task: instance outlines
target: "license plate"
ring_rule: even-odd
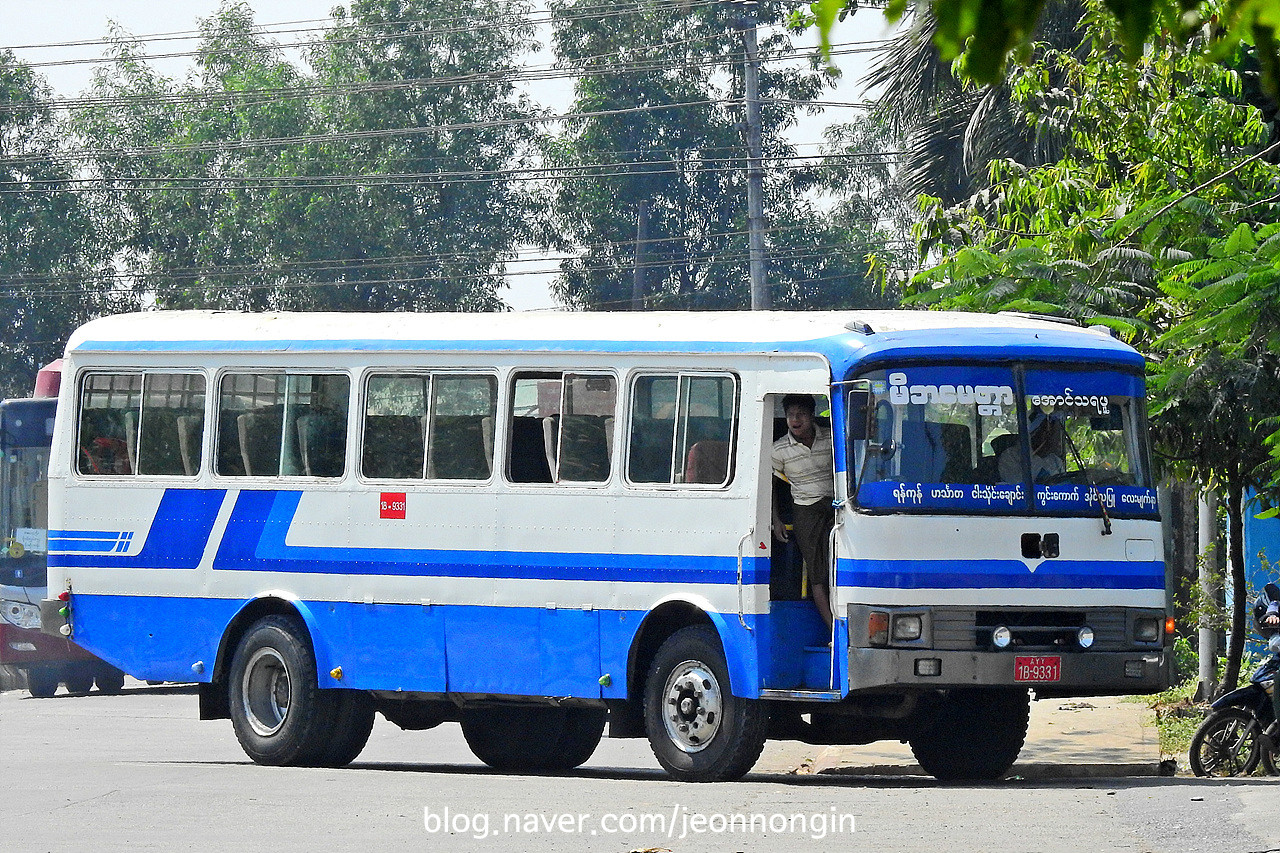
[[[1061,677],[1061,658],[1057,656],[1017,656],[1015,660],[1015,667],[1014,678],[1015,682],[1058,682]]]

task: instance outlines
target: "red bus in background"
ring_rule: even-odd
[[[49,453],[61,373],[61,361],[53,362],[39,372],[33,397],[0,401],[0,608],[0,665],[22,674],[33,697],[50,698],[62,682],[70,693],[86,693],[96,684],[100,692],[118,692],[124,684],[124,673],[65,639],[41,633],[39,601],[46,596],[48,469]]]

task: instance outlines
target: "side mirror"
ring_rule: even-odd
[[[847,436],[850,441],[869,440],[874,433],[874,411],[871,391],[864,389],[852,389],[848,395]]]

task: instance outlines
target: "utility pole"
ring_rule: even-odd
[[[1217,494],[1210,488],[1200,495],[1198,527],[1199,553],[1198,578],[1202,603],[1214,600],[1217,592],[1215,580],[1217,519]],[[1217,692],[1216,673],[1217,651],[1217,634],[1215,629],[1205,624],[1207,615],[1201,612],[1198,636],[1198,693],[1201,700],[1207,701],[1213,699]]]
[[[649,201],[643,200],[638,203],[633,286],[631,302],[631,310],[636,311],[644,310],[644,298],[647,288],[647,257]]]
[[[744,80],[745,136],[747,151],[747,198],[751,310],[769,310],[771,303],[766,277],[764,198],[764,171],[762,161],[762,125],[759,95],[759,64],[757,34],[755,14],[751,12],[744,21],[743,33],[744,49]]]

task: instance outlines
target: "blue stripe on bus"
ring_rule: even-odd
[[[51,550],[97,553],[96,552],[108,553],[118,550],[121,540],[118,535],[113,539],[81,539],[49,538],[47,547]]]
[[[1013,560],[988,560],[964,564],[953,560],[899,560],[887,561],[842,559],[838,561],[837,580],[839,586],[897,589],[1164,589],[1165,569],[1163,562],[1091,561],[1048,560],[1031,571],[1024,562]]]
[[[51,553],[48,561],[50,566],[125,568],[149,568],[194,569],[199,565],[226,493],[219,489],[166,489],[162,497],[139,553],[135,555],[85,556]],[[112,533],[117,541],[110,542],[111,550],[116,550],[116,544],[129,534]],[[63,550],[91,550],[80,545]],[[55,547],[51,541],[50,551]]]
[[[244,490],[239,493],[214,559],[213,569],[328,574],[456,577],[472,578],[619,581],[638,583],[686,583],[737,584],[737,557],[719,556],[457,550],[401,548],[367,548],[287,545],[286,538],[301,499],[301,491]],[[61,567],[194,569],[200,564],[225,494],[225,490],[167,489],[139,554],[132,556],[65,554],[92,549],[77,545],[49,555],[49,565]],[[769,565],[766,557],[745,557],[742,581],[746,585],[769,583]],[[102,549],[114,550],[119,534]]]

